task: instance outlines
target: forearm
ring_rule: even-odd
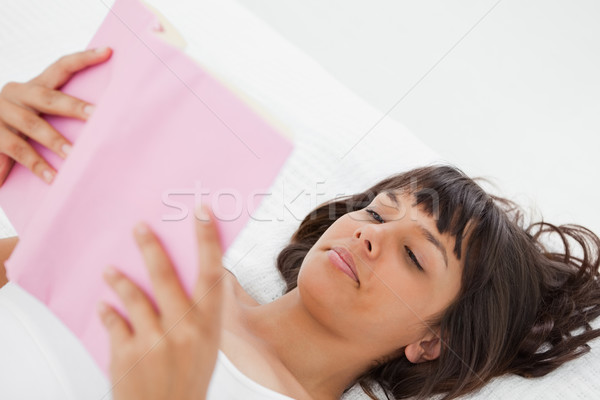
[[[4,267],[5,262],[10,256],[13,250],[18,242],[19,238],[17,236],[9,238],[0,239],[0,287],[4,286],[7,281],[5,266]]]

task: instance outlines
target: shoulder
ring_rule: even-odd
[[[248,330],[244,322],[244,308],[260,306],[243,288],[233,273],[227,271],[223,279],[226,286],[225,290],[223,324],[220,348],[232,365],[247,378],[264,387],[293,398],[306,399],[303,389],[283,364],[277,355],[273,353],[265,342]]]
[[[272,353],[266,348],[264,343],[248,334],[239,332],[234,333],[227,330],[223,330],[221,340],[222,351],[231,365],[243,378],[251,381],[255,384],[272,391],[279,395],[283,395],[295,399],[308,399],[307,394],[297,381],[277,356],[278,355]]]
[[[231,295],[240,303],[247,306],[257,306],[260,304],[250,296],[243,288],[233,273],[226,269],[225,268],[226,273],[225,274],[224,280],[229,289],[229,294]]]

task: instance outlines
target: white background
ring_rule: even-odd
[[[451,2],[440,0],[417,1],[379,0],[366,2],[354,0],[280,0],[273,2],[258,0],[237,0],[323,65],[330,73],[372,105],[403,123],[428,145],[469,174],[492,178],[503,194],[517,201],[526,208],[534,207],[550,223],[580,223],[600,234],[600,25],[600,2],[590,0],[560,1],[460,0]]]
[[[438,153],[471,175],[492,178],[503,194],[542,213],[545,220],[556,223],[578,222],[600,233],[599,148],[600,112],[600,3],[592,0],[560,1],[459,0],[450,2],[440,0],[418,1],[379,0],[366,2],[354,0],[302,1],[279,0],[275,2],[256,0],[237,0],[318,62],[341,82],[378,109],[403,123]],[[19,51],[18,41],[27,41],[33,27],[23,26],[15,32],[0,28],[0,86],[10,80],[29,79],[33,65],[50,63],[58,55],[74,51],[74,40],[67,45],[57,39],[65,36],[64,28],[76,36],[79,23],[82,29],[101,23],[101,19],[73,21],[67,26],[55,25],[37,40],[52,48],[51,58],[40,60],[39,54],[19,54],[19,60],[32,60],[24,65],[14,65],[4,58],[2,50]],[[91,7],[91,3],[71,0],[68,7],[75,15],[81,7]],[[10,15],[11,19],[43,24],[23,15]],[[82,37],[76,48],[83,48],[90,37]],[[36,2],[23,2],[22,14]],[[99,0],[94,6],[105,10],[104,2]]]

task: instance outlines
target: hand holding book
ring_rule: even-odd
[[[51,183],[56,173],[55,168],[51,165],[28,143],[29,138],[49,149],[62,158],[66,158],[71,148],[71,142],[39,115],[42,114],[75,118],[85,121],[92,114],[93,106],[87,102],[59,91],[61,87],[69,81],[74,74],[88,67],[104,62],[110,58],[111,52],[107,47],[70,54],[61,58],[46,69],[39,75],[27,82],[22,83],[12,82],[5,85],[0,93],[0,187],[5,180],[15,162],[20,163],[47,183]]]
[[[224,276],[226,272],[221,263],[222,254],[217,229],[207,208],[199,210],[205,215],[196,220],[198,278],[193,294],[189,297],[180,282],[169,256],[161,245],[160,240],[145,224],[139,223],[133,232],[150,276],[156,301],[156,308],[144,291],[124,274],[112,267],[105,271],[104,278],[125,305],[129,318],[122,316],[110,306],[103,303],[98,304],[100,316],[109,333],[111,345],[111,359],[110,372],[113,385],[113,399],[118,400],[140,398],[153,400],[178,399],[205,399],[217,357],[220,339],[221,329]]]

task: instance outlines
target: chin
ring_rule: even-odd
[[[302,270],[298,277],[298,295],[301,303],[304,308],[320,325],[340,338],[348,338],[349,333],[352,337],[356,328],[357,307],[355,307],[356,291],[351,286],[351,282],[345,284],[340,284],[338,279],[327,279],[323,275],[311,274],[302,274]]]
[[[327,254],[327,250],[320,250],[310,256],[307,254],[298,275],[298,288],[303,301],[323,310],[329,309],[333,313],[339,314],[340,310],[348,306],[352,305],[357,297],[356,282],[342,272],[336,269],[330,262]]]

